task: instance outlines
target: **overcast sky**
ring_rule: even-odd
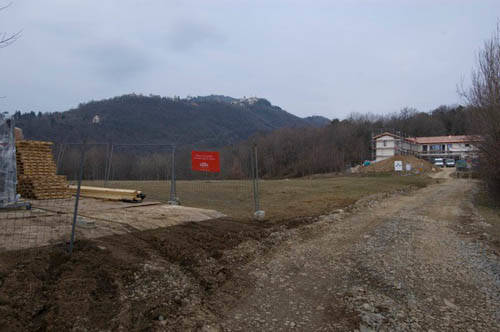
[[[0,12],[0,32],[23,31],[20,39],[9,47],[0,49],[0,97],[0,111],[63,111],[85,102],[133,92],[166,96],[222,94],[235,97],[252,96],[263,97],[292,113],[301,116],[316,114],[331,118],[344,117],[352,112],[388,113],[409,106],[426,111],[443,104],[453,104],[461,101],[455,90],[462,79],[467,84],[479,48],[494,30],[500,11],[500,1],[418,0],[366,1],[236,1],[100,0],[13,0],[12,6]]]

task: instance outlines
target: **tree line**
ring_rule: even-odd
[[[472,81],[469,89],[462,89],[462,94],[466,99],[472,111],[471,132],[476,133],[481,135],[481,143],[479,146],[481,154],[480,167],[481,176],[491,195],[500,205],[500,21],[491,37],[485,41],[479,52],[477,63],[472,72]]]
[[[273,132],[255,137],[251,141],[256,144],[262,157],[260,163],[262,176],[269,177],[303,176],[312,174],[330,172],[340,172],[351,166],[359,164],[366,160],[372,160],[374,156],[371,140],[374,134],[387,130],[397,131],[404,135],[412,137],[419,136],[435,136],[464,134],[469,131],[469,123],[468,119],[471,115],[471,110],[462,106],[441,106],[430,112],[421,112],[411,108],[405,108],[399,112],[386,116],[380,116],[369,114],[353,114],[345,120],[334,119],[329,126],[318,128],[302,128],[280,129]]]
[[[378,116],[370,114],[353,114],[344,120],[334,119],[329,125],[317,128],[313,127],[283,128],[267,133],[257,134],[242,142],[222,147],[215,147],[204,145],[181,145],[176,147],[176,176],[180,179],[210,178],[233,179],[249,178],[252,171],[252,149],[256,145],[258,154],[259,175],[264,178],[298,177],[319,173],[340,172],[351,166],[373,158],[371,139],[374,134],[386,129],[397,130],[409,136],[432,136],[465,134],[468,130],[472,109],[461,106],[442,106],[430,112],[422,112],[407,107],[399,112],[385,116]],[[112,180],[168,180],[171,176],[172,145],[115,145],[111,154],[111,144],[88,144],[85,165],[85,178],[96,180],[108,178]],[[221,174],[201,174],[191,170],[191,150],[212,150],[219,151],[221,158]],[[78,167],[80,155],[80,145],[56,145],[56,157],[59,161],[60,172],[74,178]]]

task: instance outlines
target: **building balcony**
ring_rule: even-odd
[[[478,151],[476,150],[468,149],[470,150],[445,150],[425,151],[418,151],[416,152],[420,155],[432,155],[445,154],[449,154],[474,153]]]

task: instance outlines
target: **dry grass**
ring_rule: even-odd
[[[410,185],[422,187],[433,181],[425,176],[352,176],[348,177],[314,178],[285,179],[281,180],[260,180],[261,208],[266,211],[266,216],[272,219],[284,219],[302,216],[313,216],[323,214],[350,204],[365,196],[376,193],[393,191]],[[252,216],[254,209],[252,182],[247,180],[240,180],[208,181],[198,180],[196,181],[177,181],[177,194],[183,205],[217,210],[232,217],[244,219]],[[170,192],[170,181],[113,181],[108,183],[108,187],[135,189],[142,190],[149,200],[169,201]],[[102,186],[103,182],[93,181],[86,181],[86,185]]]
[[[481,215],[485,220],[485,221],[492,226],[484,229],[485,232],[489,234],[491,242],[498,248],[500,248],[500,203],[493,200],[491,196],[490,197],[486,191],[482,191],[475,195],[475,203],[476,207]]]

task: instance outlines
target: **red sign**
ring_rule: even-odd
[[[198,171],[213,172],[220,172],[220,159],[219,152],[209,151],[192,151],[192,170]]]

